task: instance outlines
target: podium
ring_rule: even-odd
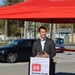
[[[30,66],[29,71],[29,75],[50,75],[50,58],[46,58],[34,57],[30,57],[30,63],[29,68]]]

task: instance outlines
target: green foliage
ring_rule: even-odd
[[[21,29],[18,24],[19,24],[19,21],[8,20],[7,23],[7,36],[14,36],[18,35],[16,36],[20,35],[21,31],[20,29]],[[5,20],[0,20],[0,30],[4,31],[2,32],[4,35],[5,29]]]
[[[5,27],[4,29],[5,26],[5,20],[0,20],[0,30],[4,31],[1,33],[5,33],[4,32]]]
[[[75,24],[73,25],[74,31],[75,34]]]
[[[25,0],[9,0],[7,1],[14,4],[17,3],[24,1]]]
[[[70,24],[60,24],[60,28],[72,28],[72,24],[68,23]],[[75,24],[73,24],[73,31],[75,34]]]
[[[60,28],[70,28],[71,26],[71,24],[60,24]]]
[[[20,28],[18,24],[20,23],[17,21],[9,20],[8,23],[8,36],[15,36],[19,34],[20,34]]]
[[[5,6],[6,5],[10,5],[14,4],[25,1],[23,0],[3,0]]]
[[[1,47],[6,45],[4,43],[0,43],[0,47]]]
[[[49,33],[49,23],[42,23],[43,26],[46,27],[46,28]]]

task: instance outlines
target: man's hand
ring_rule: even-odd
[[[41,57],[46,58],[50,57],[49,56],[45,51],[44,54],[41,55]]]
[[[37,57],[41,57],[40,53],[39,53],[35,56]]]
[[[48,58],[50,56],[45,52],[43,52],[45,53],[40,55],[40,53],[37,54],[36,57]]]

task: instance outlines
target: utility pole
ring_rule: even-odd
[[[58,38],[60,38],[60,28],[59,24],[57,24],[57,28]]]
[[[72,23],[71,30],[71,37],[72,35],[71,40],[72,38],[71,42],[73,43],[73,25]]]
[[[23,27],[21,27],[21,39],[23,39]]]
[[[4,44],[8,43],[6,42],[7,30],[7,19],[5,22],[5,31],[4,40]]]
[[[32,36],[33,34],[32,38],[35,38],[35,23],[34,22],[32,23],[33,25],[32,29],[33,27],[33,33]]]
[[[53,27],[53,39],[55,43],[56,33],[56,24],[54,22]]]
[[[6,19],[5,24],[5,31],[4,40],[4,44],[8,43],[7,42],[6,40],[7,32],[7,27],[8,21]],[[6,0],[6,6],[8,6],[8,0]]]
[[[50,23],[50,38],[52,39],[53,27],[53,23]]]
[[[27,27],[27,22],[25,20],[24,25],[24,39],[27,39],[27,28],[26,25]]]
[[[49,25],[50,29],[49,27],[50,31],[49,29],[50,33],[50,38],[54,40],[55,42],[56,30],[56,24],[54,23],[50,23],[50,27]]]
[[[27,30],[28,26],[27,28],[27,22],[25,20],[24,25],[24,39],[27,39]],[[23,0],[26,2],[28,0]]]
[[[37,30],[38,26],[37,27],[38,23],[36,21],[36,40],[37,38],[37,31],[38,29]]]

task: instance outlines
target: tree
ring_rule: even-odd
[[[2,30],[3,35],[4,33],[4,29],[5,25],[4,27],[5,23],[5,20],[0,20],[0,30]]]
[[[19,21],[17,21],[9,20],[8,23],[8,28],[9,32],[8,30],[8,36],[16,36],[17,34],[17,37],[20,33],[20,28],[18,24],[19,24]]]
[[[2,0],[4,1],[4,5],[8,5],[6,4],[10,5],[14,4],[25,1],[23,0]]]
[[[61,24],[60,23],[60,28],[70,28],[71,26],[71,24],[69,23],[63,24],[65,23]]]

